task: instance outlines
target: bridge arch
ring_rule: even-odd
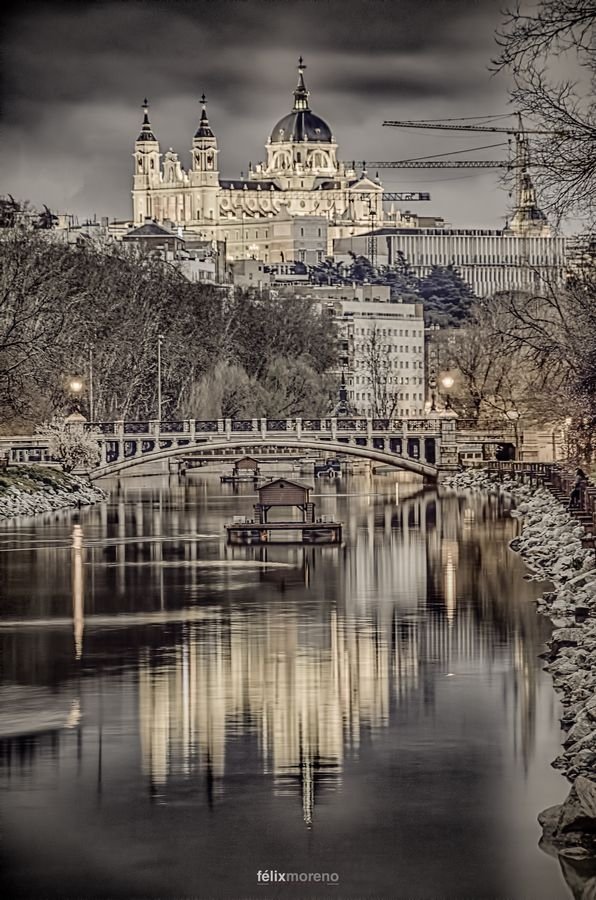
[[[117,474],[141,464],[160,461],[203,451],[217,451],[234,448],[283,446],[284,448],[304,450],[318,450],[334,455],[343,454],[361,458],[393,467],[397,470],[408,471],[436,481],[438,474],[438,468],[431,464],[393,453],[379,450],[373,448],[335,441],[319,440],[313,437],[287,438],[283,437],[283,432],[266,438],[240,435],[225,439],[181,445],[143,453],[102,465],[91,471],[89,476],[92,480]]]

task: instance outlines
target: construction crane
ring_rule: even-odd
[[[517,114],[517,127],[486,124],[464,124],[463,120],[428,121],[424,120],[384,120],[383,127],[421,128],[435,130],[445,130],[475,133],[479,132],[509,135],[515,139],[515,154],[513,159],[507,160],[444,160],[437,160],[437,156],[450,156],[449,152],[437,154],[433,156],[389,162],[376,161],[368,164],[380,169],[387,168],[428,168],[454,169],[467,168],[471,169],[502,168],[515,171],[515,182],[516,208],[520,207],[525,183],[527,179],[530,162],[530,155],[527,135],[565,136],[569,132],[536,128],[525,128],[520,114]],[[527,262],[528,254],[526,236],[522,234],[523,254]],[[470,151],[452,151],[453,155]],[[472,148],[478,150],[490,149],[487,147]]]
[[[418,159],[411,159],[389,162],[374,161],[368,165],[379,168],[503,168],[516,170],[516,190],[518,203],[521,189],[521,177],[527,170],[530,159],[527,135],[562,135],[567,133],[542,129],[525,128],[520,114],[517,114],[517,127],[482,124],[464,124],[458,121],[437,122],[424,120],[384,120],[382,126],[391,127],[416,128],[470,132],[484,132],[510,135],[515,138],[516,148],[514,160],[437,160],[431,157]],[[448,156],[448,152],[436,156]],[[467,151],[453,151],[457,153]]]

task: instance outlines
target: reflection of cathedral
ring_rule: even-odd
[[[247,757],[258,771],[271,776],[275,792],[300,802],[305,823],[313,823],[320,792],[339,787],[345,764],[398,719],[403,722],[452,716],[457,710],[445,705],[445,677],[461,670],[481,676],[488,671],[500,677],[523,762],[531,757],[536,724],[536,624],[532,607],[524,601],[525,581],[512,593],[519,571],[505,539],[508,534],[497,498],[441,498],[429,491],[396,502],[395,492],[374,501],[364,492],[338,510],[346,520],[349,544],[339,565],[336,552],[321,548],[235,548],[233,558],[267,564],[236,600],[234,568],[217,570],[227,598],[222,604],[209,587],[189,608],[169,601],[168,590],[189,591],[198,579],[205,583],[212,569],[195,567],[201,545],[187,540],[188,553],[154,540],[153,534],[178,535],[192,523],[193,535],[199,531],[196,511],[181,519],[179,505],[114,503],[102,534],[102,554],[108,549],[108,567],[93,564],[94,540],[86,545],[84,524],[73,527],[70,578],[74,647],[68,631],[59,636],[46,630],[32,653],[24,653],[23,638],[4,637],[0,642],[5,674],[16,683],[23,658],[35,659],[36,671],[46,664],[54,684],[57,658],[64,667],[69,648],[75,667],[106,664],[103,675],[75,681],[61,675],[73,704],[66,725],[75,730],[83,753],[82,725],[90,736],[97,723],[101,750],[102,719],[109,735],[124,695],[131,701],[123,720],[138,717],[142,768],[154,794],[166,795],[181,782],[204,785],[211,801],[234,790],[234,775],[246,772]],[[136,677],[127,671],[129,694],[106,673],[121,647],[129,647],[133,633]],[[153,598],[140,623],[123,614],[128,593],[139,589],[139,572],[147,574],[143,592]],[[50,571],[57,557],[56,548],[33,548],[37,559],[46,557]],[[96,701],[113,686],[119,699],[115,708]],[[163,590],[163,563],[180,578]],[[346,501],[329,493],[323,503],[328,511]],[[119,599],[113,606],[105,598],[109,586]],[[101,782],[102,754],[97,751],[98,786]],[[294,566],[274,568],[279,558]]]
[[[337,159],[337,143],[329,125],[311,110],[309,96],[304,77],[305,65],[301,61],[291,110],[274,125],[266,144],[266,160],[255,165],[249,163],[247,177],[220,179],[217,139],[208,119],[204,96],[200,120],[192,142],[191,167],[187,172],[171,147],[164,155],[149,119],[148,107],[145,101],[143,126],[135,145],[135,169],[133,193],[134,224],[141,225],[147,216],[161,223],[168,221],[190,233],[200,233],[204,238],[226,241],[229,257],[238,258],[255,255],[266,262],[284,262],[283,239],[292,233],[305,239],[302,245],[303,260],[312,264],[318,260],[306,256],[308,250],[322,258],[330,250],[332,239],[363,233],[384,223],[381,183]],[[391,214],[391,225],[403,224],[398,212]],[[417,225],[416,218],[409,214],[408,225]]]
[[[177,646],[175,660],[165,667],[148,652],[139,662],[139,714],[143,766],[155,790],[164,790],[171,779],[202,773],[223,790],[222,779],[233,765],[232,745],[250,733],[256,738],[263,770],[272,775],[278,793],[299,792],[306,824],[313,822],[316,793],[339,782],[346,754],[357,754],[362,736],[389,726],[392,712],[401,707],[432,711],[437,679],[462,664],[482,670],[496,660],[490,631],[482,627],[495,597],[482,598],[482,610],[461,598],[478,594],[478,585],[462,585],[457,575],[462,553],[457,539],[468,533],[473,507],[459,514],[451,532],[441,530],[444,517],[432,495],[424,498],[387,507],[393,511],[384,543],[379,540],[379,525],[364,509],[364,522],[353,535],[353,552],[339,572],[334,592],[322,598],[307,616],[295,603],[280,616],[272,595],[265,598],[272,606],[192,626]],[[534,670],[526,658],[527,649],[515,638],[514,665],[519,677],[524,708],[520,710],[522,729],[532,716]],[[525,752],[529,752],[528,736],[523,740]]]

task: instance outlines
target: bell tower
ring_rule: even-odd
[[[217,157],[218,153],[217,140],[209,124],[206,108],[207,100],[204,93],[200,99],[201,113],[198,127],[193,139],[192,150],[192,168],[189,174],[192,191],[192,198],[193,218],[206,223],[218,221],[218,213],[219,174]]]
[[[149,119],[149,106],[146,98],[142,106],[144,113],[141,131],[135,143],[134,158],[135,162],[133,184],[133,211],[135,223],[143,223],[145,216],[154,216],[152,190],[161,183],[160,162],[160,152],[159,143],[154,134]]]

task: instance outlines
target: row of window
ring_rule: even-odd
[[[424,380],[420,377],[412,377],[410,380],[410,376],[388,376],[388,382],[397,383],[403,385],[415,384],[422,385]],[[370,384],[372,380],[370,376],[355,376],[353,383],[357,385],[360,384],[364,385],[366,384]]]
[[[409,369],[410,367],[409,360],[398,359],[396,358],[392,360],[385,360],[386,368],[390,368]],[[370,361],[366,359],[355,359],[353,362],[354,369],[366,369],[370,368]],[[422,361],[411,360],[411,369],[421,369],[425,366]]]
[[[388,328],[375,328],[374,325],[371,329],[370,327],[354,328],[354,334],[367,335],[376,333],[377,335],[385,337],[387,336],[404,337],[422,337],[423,333],[421,329],[411,329],[411,335],[410,333],[410,329],[406,329]]]
[[[413,346],[389,344],[380,344],[375,348],[380,352],[389,353],[396,353],[423,354],[423,346]],[[355,344],[354,348],[356,352],[362,352],[362,349],[366,350],[370,349],[370,344],[358,341]]]
[[[422,393],[412,393],[411,398],[409,392],[401,393],[394,395],[399,401],[410,401],[410,399],[414,402],[423,400],[423,396]],[[352,400],[361,401],[371,401],[373,397],[371,392],[359,392],[349,391],[349,398]]]

